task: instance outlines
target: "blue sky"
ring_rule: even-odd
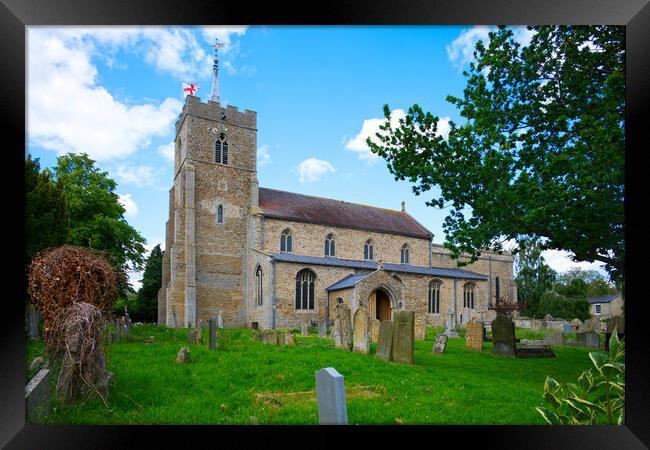
[[[383,119],[382,108],[386,102],[397,117],[416,102],[440,118],[439,130],[443,135],[449,120],[461,121],[456,109],[445,100],[447,95],[461,95],[466,82],[461,71],[470,61],[475,41],[487,38],[489,27],[424,26],[308,27],[287,26],[169,27],[86,27],[27,27],[27,150],[46,167],[54,166],[58,155],[68,152],[87,153],[118,183],[117,191],[126,209],[126,220],[147,239],[147,249],[164,242],[164,226],[168,216],[168,191],[172,184],[174,123],[182,107],[181,81],[199,83],[198,95],[204,102],[210,95],[214,38],[227,44],[220,51],[220,102],[258,112],[258,177],[260,186],[395,209],[405,200],[407,211],[434,233],[434,242],[444,242],[442,226],[445,212],[424,205],[433,195],[414,196],[408,182],[394,181],[384,161],[371,154],[364,143]],[[599,264],[573,263],[564,252],[550,251],[544,253],[549,265],[559,272],[575,267],[597,269]],[[515,34],[522,43],[529,41],[531,33],[520,27]],[[132,285],[138,289],[140,274],[131,274]]]

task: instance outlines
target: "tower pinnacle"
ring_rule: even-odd
[[[220,102],[219,90],[218,71],[218,48],[224,47],[225,44],[218,42],[218,39],[215,39],[215,44],[211,46],[215,51],[213,63],[213,71],[212,90],[210,100],[214,102]]]

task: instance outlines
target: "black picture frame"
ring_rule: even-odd
[[[5,264],[5,287],[12,286],[4,296],[0,331],[2,346],[0,380],[0,445],[9,448],[91,448],[168,447],[176,440],[187,445],[221,445],[231,439],[245,447],[260,443],[270,445],[278,440],[284,446],[340,445],[342,439],[353,439],[355,434],[362,433],[366,444],[394,439],[398,444],[465,446],[469,441],[484,448],[515,449],[557,448],[586,449],[602,448],[633,449],[650,447],[649,358],[645,325],[647,306],[644,292],[640,291],[643,222],[640,213],[645,201],[641,183],[642,159],[648,148],[647,125],[643,119],[650,103],[648,83],[650,76],[650,6],[647,0],[632,0],[621,2],[598,0],[465,0],[457,2],[404,0],[399,2],[381,1],[328,2],[323,4],[264,2],[257,3],[200,1],[143,0],[138,2],[85,0],[1,0],[0,5],[0,53],[3,63],[0,72],[0,112],[3,128],[4,157],[10,160],[4,164],[5,201],[5,244]],[[307,427],[153,426],[48,426],[24,425],[24,319],[22,277],[22,239],[24,228],[18,218],[23,212],[22,195],[13,193],[20,185],[23,163],[18,148],[25,148],[25,26],[37,25],[175,25],[209,24],[321,25],[460,25],[605,24],[626,26],[626,293],[626,334],[627,356],[626,391],[626,425],[609,427],[501,426]],[[7,249],[13,246],[10,254],[16,258],[7,258]]]

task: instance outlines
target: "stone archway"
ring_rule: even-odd
[[[392,314],[393,308],[392,308],[390,295],[384,288],[379,287],[370,294],[369,300],[368,298],[369,311],[371,319],[377,319],[381,321],[392,319]]]
[[[393,315],[393,311],[404,308],[404,285],[398,280],[383,270],[380,269],[372,273],[358,282],[355,286],[353,297],[355,307],[362,304],[367,306],[370,321],[376,318],[379,312],[380,320],[391,320]]]

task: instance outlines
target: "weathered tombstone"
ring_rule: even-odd
[[[586,332],[585,335],[585,344],[587,347],[594,348],[599,348],[600,344],[599,343],[599,334],[595,332]]]
[[[274,345],[278,345],[278,333],[275,331],[268,331],[263,334],[263,342],[266,344]]]
[[[441,333],[436,336],[434,344],[432,348],[432,353],[436,354],[440,354],[444,353],[448,339],[447,335],[443,333]]]
[[[35,423],[48,414],[49,410],[49,387],[48,383],[49,373],[49,369],[41,369],[25,388],[25,409],[28,423]]]
[[[286,333],[284,333],[284,344],[288,346],[296,346],[294,335],[290,331]]]
[[[458,334],[456,330],[455,317],[455,310],[450,307],[447,313],[447,317],[445,333],[448,337],[455,338],[459,338]]]
[[[393,340],[391,352],[391,360],[397,362],[409,364],[413,364],[414,344],[414,330],[415,312],[403,310],[401,311],[396,311],[394,315],[394,321]]]
[[[176,362],[179,363],[184,363],[189,361],[190,359],[190,351],[188,347],[182,347],[178,353],[177,352]]]
[[[560,346],[564,345],[563,333],[551,333],[553,334],[548,334],[544,336],[543,344],[548,345]]]
[[[385,320],[380,323],[378,340],[377,347],[376,356],[386,361],[390,361],[392,348],[393,334],[394,323],[390,320]]]
[[[414,338],[417,340],[424,340],[426,336],[426,323],[416,320],[415,323],[414,334]]]
[[[354,312],[353,327],[353,351],[361,353],[368,354],[369,350],[369,341],[368,318],[367,308],[365,306],[361,306]]]
[[[217,326],[217,320],[214,316],[209,319],[209,349],[213,351],[216,350],[217,346],[216,332]]]
[[[571,333],[573,328],[571,324],[570,323],[566,323],[562,325],[562,332],[565,333]]]
[[[347,411],[344,378],[333,368],[324,368],[315,373],[319,420],[319,424],[334,425],[347,424]]]
[[[301,336],[306,337],[310,336],[309,335],[309,324],[305,323],[301,324]]]
[[[224,322],[222,312],[220,309],[218,312],[217,320],[217,324],[219,329],[223,329],[224,327]]]
[[[483,344],[484,328],[482,322],[474,318],[467,323],[466,334],[466,347],[475,350],[482,350]]]
[[[373,319],[370,323],[370,338],[372,342],[376,343],[378,342],[379,334],[379,330],[381,321],[377,319]]]
[[[515,346],[515,332],[514,323],[507,317],[499,314],[492,322],[493,350],[493,353],[505,356],[515,356],[516,347]]]
[[[286,342],[285,337],[289,333],[284,332],[280,332],[279,334],[278,332],[278,345],[281,346],[286,346]]]
[[[349,351],[352,350],[352,335],[351,314],[351,310],[344,304],[339,304],[334,307],[336,333],[335,338],[335,346],[338,348],[342,348]]]
[[[318,337],[321,338],[326,338],[327,336],[327,323],[324,321],[318,323]]]

